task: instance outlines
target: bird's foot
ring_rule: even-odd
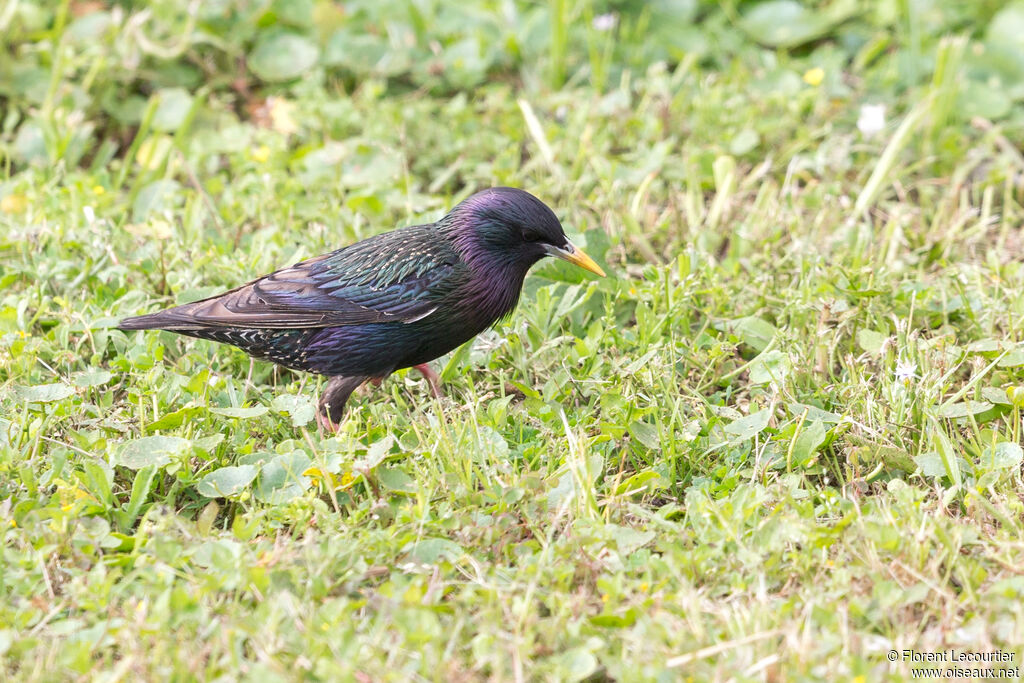
[[[440,389],[440,379],[438,374],[426,363],[413,366],[426,378],[430,385],[434,398],[439,398],[443,395]]]
[[[338,433],[342,427],[340,422],[334,422],[328,417],[317,411],[317,422],[322,432],[325,431],[329,434],[333,435]]]
[[[360,376],[351,377],[343,376],[331,376],[328,381],[321,395],[317,408],[317,419],[320,426],[331,434],[336,434],[340,428],[340,422],[344,413],[345,406],[352,392],[369,378]]]

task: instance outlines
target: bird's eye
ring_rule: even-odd
[[[523,231],[523,237],[524,241],[529,242],[536,242],[541,241],[542,237],[539,233],[531,229],[527,229]]]

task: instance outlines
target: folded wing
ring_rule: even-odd
[[[465,267],[449,243],[438,236],[431,225],[409,227],[378,236],[275,272],[223,294],[148,315],[125,319],[119,326],[124,329],[156,328],[182,331],[216,327],[277,329],[327,327],[385,322],[413,322],[430,315],[465,275]]]

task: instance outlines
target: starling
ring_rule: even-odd
[[[159,329],[235,345],[251,355],[293,369],[326,375],[329,379],[319,401],[318,421],[335,432],[350,394],[367,380],[377,384],[397,369],[415,367],[426,376],[435,395],[439,395],[437,375],[426,363],[452,350],[510,314],[517,304],[528,269],[544,256],[555,256],[604,277],[601,267],[568,240],[557,217],[542,201],[520,189],[497,187],[470,196],[435,223],[395,229],[277,271],[220,295],[119,322],[122,330]]]

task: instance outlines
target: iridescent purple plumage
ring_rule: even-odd
[[[332,378],[321,399],[321,414],[332,421],[339,419],[350,392],[367,379],[381,379],[398,369],[422,365],[450,351],[512,312],[516,306],[527,270],[540,258],[553,254],[602,275],[599,267],[568,241],[555,214],[539,200],[524,191],[511,188],[491,188],[467,198],[436,223],[396,229],[281,270],[219,296],[120,322],[121,329],[162,329],[236,345],[251,354],[291,368],[323,374]]]

